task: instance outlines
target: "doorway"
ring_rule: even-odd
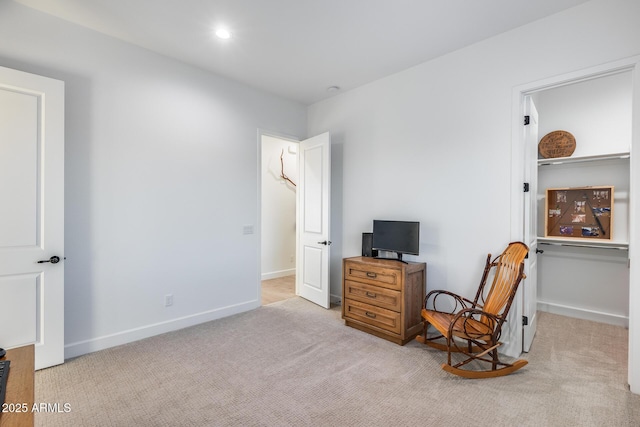
[[[261,158],[260,179],[261,254],[260,261],[261,304],[265,305],[296,296],[296,234],[297,226],[296,197],[298,178],[298,141],[293,139],[260,132],[259,138]]]
[[[612,264],[623,264],[611,267],[624,272],[625,279],[624,302],[628,310],[629,344],[628,381],[634,394],[640,392],[640,371],[634,367],[640,358],[640,354],[634,345],[638,340],[640,324],[638,322],[633,303],[638,297],[636,264],[633,258],[638,258],[632,247],[634,242],[638,242],[638,230],[634,225],[638,223],[638,211],[635,207],[639,196],[637,187],[628,184],[637,182],[639,158],[629,156],[640,143],[637,133],[631,134],[631,128],[637,130],[638,118],[629,112],[625,124],[629,131],[626,141],[626,150],[614,149],[615,145],[610,137],[600,136],[598,144],[588,142],[588,138],[594,136],[594,132],[591,128],[588,135],[581,137],[583,152],[575,154],[563,171],[556,170],[559,163],[555,162],[544,178],[537,179],[541,189],[535,194],[523,193],[523,177],[526,177],[525,151],[527,147],[522,136],[522,121],[524,109],[524,101],[528,96],[537,97],[550,94],[552,90],[569,90],[587,82],[603,82],[606,78],[627,73],[629,80],[637,82],[638,65],[640,58],[636,57],[515,88],[513,101],[514,107],[512,149],[513,178],[512,183],[512,239],[522,239],[523,231],[530,227],[538,229],[537,242],[542,250],[547,250],[549,259],[542,262],[545,270],[538,269],[539,276],[548,278],[554,268],[551,261],[556,262],[559,257],[563,257],[560,267],[565,271],[566,262],[588,264],[593,267],[595,254],[607,252],[611,254],[625,252],[624,263],[620,263],[618,259],[606,260]],[[553,184],[563,188],[583,185],[572,181],[582,176],[593,177],[596,167],[601,168],[609,168],[610,172],[605,172],[601,179],[612,179],[611,169],[618,172],[626,168],[626,176],[627,188],[620,197],[621,211],[616,213],[616,218],[622,221],[610,244],[593,244],[573,247],[572,242],[563,241],[558,242],[544,235],[544,227],[540,226],[548,212],[544,208],[544,189],[552,184],[547,181],[552,176]],[[526,223],[524,211],[526,197],[533,197],[538,203],[538,225]],[[522,320],[524,301],[519,301],[518,310],[515,316],[515,333],[509,337],[517,337],[519,331],[527,327]],[[637,83],[628,85],[626,94],[630,104],[638,105],[640,101],[639,89]],[[548,301],[541,306],[540,291],[548,299],[550,287],[541,288],[537,282],[538,289],[538,309],[552,312]],[[581,311],[583,315],[588,310],[575,310],[576,307],[563,307],[563,303],[556,303],[556,308],[572,309],[575,315]],[[547,167],[545,158],[541,162],[535,159],[536,164],[532,165],[540,172],[543,167]],[[545,123],[544,115],[547,109],[539,108],[541,125]],[[595,97],[588,104],[603,107]],[[560,177],[567,180],[566,184],[558,184],[554,182]],[[584,288],[579,290],[580,298],[585,296]],[[585,164],[589,165],[587,174],[582,169]],[[514,342],[514,348],[520,345],[517,338]],[[542,128],[539,136],[543,136],[546,131]],[[603,255],[596,255],[602,261]],[[593,124],[595,120],[590,120],[589,125]],[[586,261],[578,258],[584,258],[587,253]],[[571,276],[574,283],[576,276]],[[571,251],[570,257],[566,254]]]

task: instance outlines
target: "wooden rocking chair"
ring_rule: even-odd
[[[448,352],[448,362],[441,367],[446,371],[467,378],[487,378],[507,375],[527,365],[527,360],[518,360],[510,364],[501,362],[498,356],[498,347],[502,344],[499,340],[501,331],[519,284],[524,278],[524,260],[528,252],[528,247],[522,242],[511,242],[503,253],[491,261],[491,253],[487,257],[485,268],[474,302],[450,292],[442,290],[431,291],[427,294],[421,314],[424,320],[423,335],[417,335],[416,340],[432,347]],[[461,367],[473,361],[479,361],[491,364],[491,370],[475,370],[465,369]],[[454,307],[450,310],[441,312],[436,304],[439,297],[444,295]],[[451,352],[462,353],[468,357],[460,363],[452,365]],[[441,334],[433,337],[427,337],[427,330],[429,323]],[[485,291],[486,280],[493,274],[492,285]],[[430,300],[434,310],[426,308]],[[433,341],[445,338],[446,343]]]

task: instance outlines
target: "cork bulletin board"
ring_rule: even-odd
[[[546,190],[545,213],[545,237],[555,237],[610,240],[612,235],[614,186],[600,186],[596,187],[554,188]]]

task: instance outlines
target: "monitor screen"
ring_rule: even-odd
[[[372,249],[394,252],[401,254],[419,255],[419,236],[420,222],[399,221],[373,220],[373,236]]]

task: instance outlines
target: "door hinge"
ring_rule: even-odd
[[[524,192],[529,192],[530,187],[529,184],[530,183],[524,183],[524,184],[523,188]]]
[[[528,324],[528,317],[526,316],[522,316],[522,322],[523,326],[527,326]]]
[[[529,115],[525,115],[524,118],[524,124],[525,126],[530,124],[530,117]]]

